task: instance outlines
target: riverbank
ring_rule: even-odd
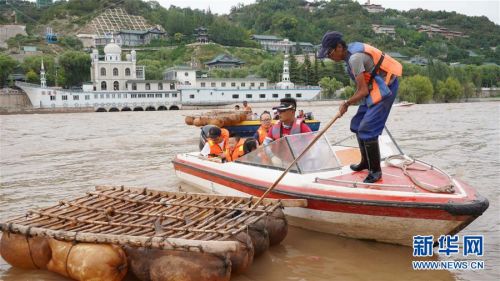
[[[65,108],[38,108],[26,107],[24,108],[0,108],[0,115],[4,115],[27,114],[47,114],[68,113],[82,113],[95,112],[95,108],[91,107]]]
[[[64,113],[81,113],[94,112],[97,110],[93,107],[81,107],[75,108],[71,107],[61,108],[33,108],[24,94],[0,94],[0,115],[25,114],[41,114]],[[334,99],[329,99],[327,100],[297,101],[297,108],[312,107],[338,106],[344,100]],[[237,103],[222,105],[183,105],[181,110],[229,110],[234,109],[234,106],[238,104],[242,107],[241,103],[237,102]],[[500,102],[500,97],[486,97],[484,98],[472,98],[451,103],[464,103],[487,102]],[[278,105],[279,101],[272,102],[267,101],[263,102],[255,102],[248,104],[253,108],[261,108],[269,110],[273,107]]]

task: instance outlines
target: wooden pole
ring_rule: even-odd
[[[168,250],[179,250],[201,252],[205,252],[215,254],[225,254],[228,252],[234,252],[239,250],[239,242],[235,241],[209,241],[195,240],[176,238],[169,238],[158,236],[145,236],[117,235],[93,233],[77,232],[72,231],[54,230],[43,228],[27,226],[19,224],[0,223],[0,230],[16,234],[31,235],[42,237],[48,237],[64,241],[73,242],[75,241],[89,243],[99,243],[125,245],[140,247],[149,247]]]
[[[340,111],[315,137],[308,145],[300,154],[298,157],[296,157],[284,172],[278,178],[266,191],[252,207],[253,208],[254,208],[266,197],[268,193],[274,189],[283,178],[286,175],[296,162],[298,162],[302,157],[323,135],[336,121],[337,119],[341,117]]]

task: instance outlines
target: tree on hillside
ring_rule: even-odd
[[[499,85],[500,83],[500,67],[499,67],[495,65],[483,65],[479,67],[479,68],[481,75],[482,83],[482,87],[495,87]]]
[[[350,98],[354,93],[355,91],[354,87],[350,86],[346,86],[342,92],[340,96],[340,98],[346,100]]]
[[[278,58],[277,60],[276,58],[272,60],[267,60],[265,61],[261,64],[258,72],[259,76],[266,78],[272,83],[275,83],[280,81],[282,70],[282,60]]]
[[[437,86],[437,82],[440,80],[444,81],[446,78],[450,76],[449,73],[449,67],[444,63],[440,61],[430,59],[428,64],[427,67],[427,74],[430,78],[435,88]]]
[[[416,75],[402,79],[402,81],[398,92],[399,100],[417,103],[426,103],[430,101],[433,97],[433,92],[434,92],[432,83],[429,78],[421,75]]]
[[[184,35],[181,33],[178,32],[174,34],[174,40],[177,42],[175,43],[180,43],[183,39]]]
[[[55,60],[54,56],[48,55],[38,55],[34,56],[26,57],[22,64],[21,62],[21,67],[27,75],[28,71],[33,71],[38,75],[40,72],[42,59],[44,66],[46,74],[47,85],[51,86],[55,84],[56,77],[55,76],[56,69]]]
[[[161,61],[156,60],[144,59],[146,60],[141,60],[136,63],[139,65],[144,65],[145,67],[145,76],[146,80],[162,80],[163,78],[163,70],[164,70],[160,62]]]
[[[61,81],[65,87],[77,86],[82,85],[83,82],[90,80],[90,74],[89,70],[91,65],[91,61],[89,56],[87,53],[75,51],[67,51],[60,56],[59,63],[64,76],[64,81]]]
[[[310,59],[308,53],[304,54],[304,61],[303,65],[304,73],[304,79],[305,85],[313,85],[315,77],[314,76],[314,71],[312,67]]]
[[[471,82],[465,82],[467,83],[463,84],[463,96],[467,102],[468,98],[470,98],[476,96],[476,92],[475,85]]]
[[[8,76],[13,73],[12,72],[17,64],[17,62],[9,56],[4,54],[0,53],[0,87],[4,87],[6,84]]]
[[[320,80],[319,84],[321,88],[321,97],[324,98],[335,98],[335,92],[343,87],[343,83],[339,81],[334,78],[324,77]]]
[[[278,33],[282,36],[291,40],[296,40],[298,21],[295,17],[290,15],[286,15],[279,13],[280,14],[276,14],[273,18],[273,22],[272,29],[273,30]]]
[[[422,75],[426,75],[427,71],[427,69],[426,68],[419,65],[408,63],[403,63],[405,62],[402,63],[403,67],[403,76],[407,77],[417,75],[417,74]]]
[[[240,27],[233,24],[227,20],[222,18],[217,18],[212,24],[209,28],[210,32],[210,39],[217,43],[222,45],[237,46],[245,46],[254,47],[257,43],[249,40],[250,36],[248,32],[244,29]]]
[[[319,60],[316,55],[315,53],[314,67],[313,65],[314,73],[314,85],[318,85],[319,83],[319,62],[318,62]]]
[[[434,100],[438,101],[449,102],[453,101],[458,100],[462,97],[463,92],[463,88],[458,80],[454,78],[450,77],[448,77],[444,82],[442,81],[438,81],[436,90]]]
[[[38,75],[35,71],[31,69],[26,74],[26,81],[29,83],[38,84],[40,83],[40,79]]]
[[[71,36],[67,35],[69,36],[64,36],[60,39],[58,43],[61,45],[70,49],[77,50],[82,50],[83,48],[83,44],[81,40],[74,36]]]
[[[290,80],[294,83],[300,83],[298,82],[303,80],[299,77],[300,74],[299,65],[295,56],[296,55],[290,55],[289,58],[289,66]]]

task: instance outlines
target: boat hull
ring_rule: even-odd
[[[480,197],[470,202],[453,204],[438,203],[434,204],[415,202],[396,202],[325,197],[308,194],[300,194],[278,189],[268,194],[269,198],[308,199],[308,208],[286,208],[285,213],[292,225],[307,229],[348,237],[402,245],[411,246],[415,235],[433,235],[436,241],[440,235],[454,234],[468,225],[488,207],[488,201]],[[196,186],[209,193],[244,196],[244,195],[261,196],[268,186],[238,180],[237,177],[226,177],[221,173],[215,173],[176,159],[173,164],[177,175],[183,181]]]

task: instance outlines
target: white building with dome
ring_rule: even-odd
[[[122,51],[120,46],[113,42],[105,46],[104,51],[104,61],[99,60],[99,54],[97,49],[93,50],[91,56],[91,72],[92,90],[109,91],[122,91],[127,90],[127,81],[135,80],[139,85],[145,78],[144,66],[136,66],[136,51],[132,49],[131,53],[126,55],[126,59],[122,62]]]
[[[100,59],[98,50],[94,49],[90,55],[91,61],[91,82],[83,84],[82,90],[63,89],[58,87],[47,87],[42,80],[41,85],[19,82],[15,83],[26,92],[34,108],[51,108],[92,107],[97,111],[144,111],[181,109],[181,92],[177,89],[176,81],[168,80],[145,80],[145,70],[144,66],[137,65],[136,51],[132,50],[122,61],[122,48],[113,41],[104,47],[104,60]]]
[[[288,54],[286,54],[283,69],[282,81],[271,86],[265,78],[250,77],[244,78],[197,78],[195,69],[187,67],[173,67],[166,70],[164,80],[145,80],[145,67],[137,64],[136,50],[132,50],[124,59],[120,46],[112,42],[104,47],[104,59],[101,60],[97,49],[92,50],[90,55],[91,61],[91,82],[83,84],[82,90],[64,89],[57,87],[47,87],[42,78],[40,85],[21,82],[15,84],[26,92],[34,108],[61,108],[92,107],[97,111],[148,111],[181,109],[182,105],[220,105],[238,103],[243,101],[254,102],[275,102],[282,98],[292,97],[298,100],[310,100],[316,98],[320,92],[320,88],[316,86],[306,86],[298,87],[291,82],[289,77]],[[44,73],[40,76],[44,78]]]

